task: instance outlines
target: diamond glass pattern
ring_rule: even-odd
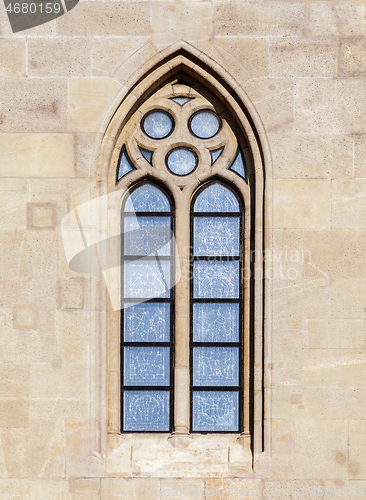
[[[124,308],[124,338],[126,342],[169,342],[170,338],[170,304],[166,303],[161,303],[145,302],[138,304],[130,304],[130,307]]]
[[[123,406],[124,410],[123,415],[123,429],[127,431],[169,431],[170,409],[170,395],[169,391],[141,391],[125,390],[123,396]]]
[[[168,386],[170,382],[170,349],[167,347],[124,347],[124,385],[141,386]]]
[[[196,168],[198,160],[196,155],[191,149],[183,147],[179,147],[170,151],[167,156],[166,161],[168,167],[171,172],[177,175],[186,175],[192,172]]]
[[[174,122],[172,116],[168,112],[161,110],[156,110],[148,113],[142,118],[141,126],[143,130],[150,138],[157,139],[162,139],[168,136],[173,130],[174,126]]]
[[[201,110],[192,115],[189,123],[192,133],[196,136],[202,139],[210,138],[217,134],[221,127],[221,122],[218,116],[213,111],[209,110]]]
[[[195,303],[193,306],[193,342],[239,342],[239,304],[235,303]]]
[[[239,418],[239,396],[238,392],[210,391],[197,391],[193,393],[193,418],[192,427],[194,431],[211,431],[238,432],[239,428],[238,422]]]
[[[198,256],[239,256],[240,246],[240,222],[239,218],[211,217],[196,217],[194,221],[194,254]]]

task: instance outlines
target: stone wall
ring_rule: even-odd
[[[153,500],[161,488],[166,499],[175,489],[206,488],[227,499],[245,495],[262,497],[295,496],[295,489],[304,488],[306,498],[314,485],[346,498],[353,496],[351,487],[366,489],[366,354],[365,337],[366,299],[366,123],[365,119],[366,63],[366,2],[357,0],[294,1],[290,0],[103,1],[83,1],[68,14],[36,28],[12,34],[3,4],[0,8],[0,203],[1,273],[0,392],[0,499],[35,500]],[[98,173],[98,158],[106,128],[132,81],[172,45],[183,39],[230,74],[248,98],[262,123],[272,161],[272,172],[267,180],[273,220],[267,231],[272,244],[268,262],[272,309],[265,311],[271,324],[271,383],[267,402],[271,425],[269,450],[254,456],[254,467],[239,467],[247,458],[240,444],[215,441],[216,452],[193,445],[195,460],[208,462],[204,473],[183,478],[181,473],[155,474],[154,455],[158,446],[149,435],[131,445],[124,439],[124,453],[108,455],[106,431],[107,379],[106,347],[98,333],[106,327],[107,299],[103,279],[74,273],[67,266],[61,236],[60,220],[73,208],[103,192],[105,175]],[[188,452],[165,443],[160,450],[158,469],[166,462],[185,460]],[[109,437],[109,449],[119,447],[119,435]]]

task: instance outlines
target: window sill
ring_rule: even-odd
[[[250,436],[240,437],[236,434],[219,434],[211,435],[193,434],[188,437],[182,438],[168,434],[110,434],[108,438],[107,473],[114,476],[127,477],[225,477],[233,476],[238,477],[249,477],[253,476],[252,465],[252,456],[250,446]],[[170,443],[173,438],[186,441]],[[179,446],[179,444],[187,445],[185,447]]]

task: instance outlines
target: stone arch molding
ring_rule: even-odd
[[[100,136],[97,176],[101,195],[116,191],[116,173],[121,147],[119,139],[130,118],[146,99],[162,86],[164,82],[172,81],[183,74],[209,90],[224,106],[235,120],[249,147],[251,158],[250,172],[253,188],[251,207],[256,212],[251,214],[251,236],[255,259],[251,267],[252,276],[260,276],[253,283],[250,353],[252,370],[250,376],[250,423],[244,433],[236,441],[244,447],[243,454],[236,453],[232,443],[232,470],[238,472],[237,468],[240,463],[248,465],[248,457],[255,460],[271,454],[271,438],[270,425],[271,413],[270,374],[271,358],[271,306],[272,294],[271,283],[265,276],[263,252],[271,250],[272,204],[272,179],[271,160],[268,142],[260,117],[243,89],[228,71],[201,51],[186,42],[181,41],[159,53],[130,77],[128,85],[116,99],[102,126],[103,132]],[[108,353],[95,355],[92,365],[96,367],[94,380],[100,380],[90,389],[95,395],[96,406],[93,412],[97,417],[97,424],[91,434],[91,448],[94,454],[107,455],[107,469],[118,474],[133,475],[133,471],[113,470],[114,464],[119,463],[121,456],[134,446],[133,439],[119,434],[118,426],[119,416],[119,326],[119,313],[109,307],[107,318],[99,320],[94,346],[107,345]],[[188,446],[187,450],[195,446],[177,434],[170,444],[177,447]],[[199,446],[211,447],[209,436],[202,436]],[[125,187],[134,184],[139,178],[137,173],[131,180],[126,180]],[[165,445],[161,445],[165,451],[169,463],[174,460]],[[161,184],[165,184],[164,179],[158,179]],[[198,475],[196,469],[191,475]],[[167,189],[172,190],[168,182]]]

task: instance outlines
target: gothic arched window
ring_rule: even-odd
[[[115,161],[117,176],[116,188],[126,190],[122,203],[122,263],[121,306],[120,421],[119,432],[171,432],[175,435],[187,435],[191,433],[236,433],[249,436],[251,431],[250,391],[253,378],[253,360],[250,355],[251,337],[250,326],[253,322],[252,291],[250,272],[250,254],[253,243],[252,230],[254,219],[251,209],[254,203],[254,178],[251,152],[243,130],[220,97],[186,74],[182,74],[150,91],[127,115],[117,139]]]

